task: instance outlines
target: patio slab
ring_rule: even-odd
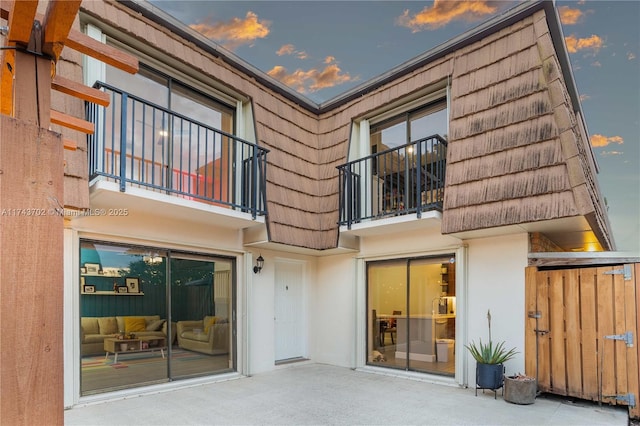
[[[434,384],[426,382],[314,363],[291,365],[274,371],[217,383],[204,384],[76,407],[65,411],[65,425],[231,425],[410,425],[628,425],[627,409],[583,401],[576,401],[554,396],[539,396],[533,405],[516,405],[505,402],[499,392],[496,400],[492,392],[479,392],[476,398],[475,390]]]

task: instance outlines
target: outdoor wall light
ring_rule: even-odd
[[[264,264],[264,260],[262,256],[260,254],[259,256],[256,260],[256,266],[254,266],[253,270],[256,274],[261,272],[262,269]]]

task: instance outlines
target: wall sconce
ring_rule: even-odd
[[[259,256],[256,260],[256,266],[254,266],[253,271],[255,274],[260,273],[262,269],[264,264],[264,260],[262,256],[260,254]]]

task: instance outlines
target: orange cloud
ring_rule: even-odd
[[[412,16],[405,10],[403,14],[396,19],[396,24],[402,26],[409,28],[413,33],[421,31],[426,29],[433,30],[444,26],[450,22],[456,20],[474,21],[479,19],[486,15],[492,14],[497,11],[497,7],[491,4],[496,2],[475,0],[471,1],[462,1],[434,0],[433,7],[426,7],[421,11]]]
[[[257,39],[264,38],[269,34],[271,22],[264,20],[260,21],[254,12],[248,11],[244,19],[238,18],[234,18],[226,22],[215,22],[207,21],[190,25],[191,28],[199,32],[208,38],[218,42],[225,47],[232,50],[243,44],[251,44]]]
[[[358,80],[348,73],[344,73],[334,61],[332,57],[327,57],[332,59],[331,63],[325,62],[326,66],[321,70],[313,68],[306,71],[298,69],[291,73],[284,67],[277,65],[267,72],[267,74],[300,93],[314,92],[322,89],[332,87],[346,82]]]
[[[590,141],[592,147],[604,147],[614,143],[622,145],[624,142],[622,137],[618,136],[607,137],[599,134],[595,134],[591,136]]]
[[[596,35],[592,35],[591,37],[587,38],[578,38],[573,35],[565,37],[565,42],[569,53],[576,53],[580,50],[591,49],[596,52],[604,45],[602,38]]]
[[[562,6],[558,8],[561,21],[562,24],[567,25],[574,25],[578,23],[582,18],[584,16],[583,12],[578,9],[573,9],[568,6]]]
[[[279,50],[276,53],[278,56],[291,55],[295,54],[298,59],[306,59],[308,56],[306,52],[305,51],[301,51],[295,50],[295,46],[292,44],[288,44],[281,46]]]
[[[296,50],[293,44],[288,44],[281,46],[279,50],[275,53],[279,56],[288,55],[294,54],[292,53]]]

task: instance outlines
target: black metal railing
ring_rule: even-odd
[[[371,155],[339,166],[339,226],[345,225],[350,229],[351,225],[368,219],[375,219],[410,213],[416,213],[419,218],[423,211],[436,210],[442,211],[444,189],[447,142],[438,134],[408,144]]]
[[[101,175],[119,182],[121,192],[126,191],[127,185],[135,185],[185,198],[251,213],[253,218],[259,215],[266,215],[265,187],[266,183],[267,150],[254,144],[118,89],[107,84],[99,82],[94,86],[110,94],[111,100],[109,107],[86,103],[87,119],[95,124],[95,133],[88,138],[89,171],[90,179]]]

